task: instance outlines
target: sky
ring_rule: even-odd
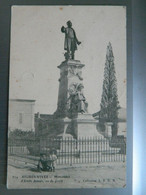
[[[35,112],[38,112],[46,114],[52,114],[56,111],[57,105],[60,72],[57,67],[64,59],[64,35],[60,30],[62,26],[66,26],[66,21],[71,20],[78,39],[78,40],[82,42],[75,54],[75,59],[86,65],[82,70],[85,96],[88,102],[89,106],[88,110],[91,114],[99,111],[102,92],[102,87],[106,53],[108,43],[111,42],[113,50],[116,74],[117,79],[118,95],[120,106],[126,108],[126,72],[127,68],[126,59],[126,8],[122,6],[13,6],[12,9],[11,34],[10,57],[10,68],[9,91],[9,98],[26,99],[32,99],[36,100],[35,107]]]

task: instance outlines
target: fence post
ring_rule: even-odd
[[[100,141],[99,143],[99,138],[97,139],[98,149],[98,165],[100,162],[100,149],[99,145]]]
[[[73,147],[72,140],[72,136],[70,140],[71,142],[71,161],[70,166],[72,166],[72,148],[73,150],[72,145]]]
[[[126,146],[125,139],[123,144],[124,146],[123,158],[123,162],[125,162],[126,149]]]

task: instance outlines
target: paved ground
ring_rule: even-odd
[[[15,162],[11,160],[10,162],[9,160],[8,171],[8,187],[11,188],[110,188],[108,187],[115,188],[121,188],[126,186],[126,168],[125,163],[121,162],[115,162],[96,164],[87,164],[89,165],[82,164],[71,167],[60,166],[56,167],[56,171],[54,172],[38,172],[35,165],[30,164],[26,164],[23,162]]]

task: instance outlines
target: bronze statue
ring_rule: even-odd
[[[79,45],[81,44],[80,40],[79,42],[76,36],[76,34],[73,28],[72,29],[72,25],[71,21],[69,21],[68,20],[67,25],[66,29],[63,25],[61,28],[61,32],[65,33],[65,39],[64,46],[64,50],[68,50],[67,51],[65,54],[65,58],[68,59],[74,59],[74,54],[76,49],[77,51],[77,44]]]

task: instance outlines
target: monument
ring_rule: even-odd
[[[71,135],[75,138],[84,137],[94,137],[101,136],[98,132],[96,128],[98,121],[93,118],[92,114],[88,113],[88,103],[84,95],[83,89],[84,89],[82,73],[82,69],[83,69],[85,65],[80,62],[79,60],[75,60],[75,52],[77,49],[77,45],[80,45],[81,43],[77,38],[75,31],[72,27],[72,25],[71,21],[67,21],[67,27],[62,26],[61,31],[61,32],[65,33],[64,51],[65,50],[66,50],[65,57],[65,61],[62,62],[58,67],[60,70],[59,86],[58,99],[58,103],[56,112],[54,114],[55,119],[62,120],[64,124],[63,134],[60,134],[64,137],[67,137]]]

